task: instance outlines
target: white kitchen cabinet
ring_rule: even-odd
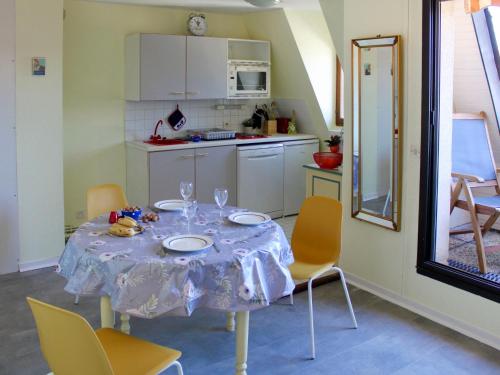
[[[284,179],[284,216],[297,214],[306,196],[306,186],[305,181],[306,173],[302,165],[313,163],[313,153],[318,152],[319,148],[319,144],[318,140],[313,140],[309,141],[304,141],[288,142],[284,144],[285,148]]]
[[[195,190],[192,197],[202,203],[214,203],[213,193],[215,188],[224,187],[228,189],[229,195],[227,205],[236,205],[236,145],[153,152],[143,151],[133,147],[127,147],[127,196],[132,205],[149,206],[160,200],[171,199],[181,199],[179,187],[181,181],[190,181],[194,183]]]
[[[125,96],[127,100],[168,100],[185,99],[186,83],[186,37],[174,35],[146,34],[134,34],[126,38],[126,56],[125,60],[126,84],[126,91]]]
[[[138,101],[143,100],[172,100],[225,98],[227,94],[227,38],[196,37],[173,35],[149,34],[133,34],[126,37],[125,52],[125,96],[126,100]]]
[[[160,200],[171,199],[182,199],[180,196],[179,186],[181,181],[188,181],[195,182],[195,170],[194,166],[195,156],[195,149],[187,149],[185,150],[179,150],[156,152],[149,153],[149,206]]]
[[[201,203],[214,203],[214,189],[219,187],[226,188],[229,194],[227,205],[235,205],[237,201],[236,196],[237,192],[236,185],[236,146],[232,145],[231,146],[209,147],[196,149],[195,156],[195,165],[196,199]]]
[[[186,86],[186,95],[187,99],[200,99],[223,98],[227,97],[227,54],[228,44],[227,39],[221,38],[187,36]]]

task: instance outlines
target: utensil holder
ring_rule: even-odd
[[[277,120],[268,120],[264,123],[263,132],[265,135],[269,135],[276,134],[277,132]]]

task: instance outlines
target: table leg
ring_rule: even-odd
[[[115,320],[114,312],[113,311],[111,305],[110,297],[108,296],[102,296],[100,299],[101,324],[102,329],[103,328],[114,328]]]
[[[233,312],[227,312],[226,315],[226,330],[230,332],[234,332],[235,328],[235,313]]]
[[[236,368],[235,375],[247,375],[246,368],[247,370],[248,343],[249,321],[249,311],[241,311],[236,313]]]
[[[129,324],[130,316],[127,314],[120,314],[121,324],[120,331],[126,334],[130,334],[130,322]]]

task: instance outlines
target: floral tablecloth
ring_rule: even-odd
[[[107,217],[100,217],[84,224],[71,236],[60,259],[58,272],[68,280],[65,290],[70,293],[82,295],[110,295],[113,310],[138,317],[151,318],[163,314],[188,316],[196,309],[202,307],[226,311],[245,311],[260,308],[292,292],[294,284],[287,266],[293,262],[293,255],[282,228],[275,221],[253,227],[237,225],[221,218],[219,209],[212,205],[200,205],[198,215],[191,220],[190,233],[212,236],[215,246],[201,252],[185,254],[163,251],[161,241],[170,236],[187,233],[187,221],[179,212],[162,212],[158,222],[145,225],[145,232],[130,238],[119,238],[107,234],[108,227]],[[228,207],[222,213],[226,216],[240,209]]]

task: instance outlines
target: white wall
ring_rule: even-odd
[[[413,309],[436,320],[500,348],[500,304],[417,274],[415,269],[416,263],[418,230],[420,161],[419,156],[409,152],[411,145],[418,147],[421,133],[421,116],[422,0],[349,0],[344,2],[344,41],[345,61],[351,61],[350,41],[354,38],[382,35],[402,34],[403,71],[404,89],[402,93],[404,102],[403,121],[404,136],[403,143],[403,186],[402,227],[401,232],[394,232],[352,219],[350,211],[351,177],[352,157],[345,157],[342,189],[344,208],[343,251],[341,263],[352,282]],[[350,156],[352,131],[351,92],[350,85],[346,83],[345,154]],[[345,64],[346,78],[351,76],[351,64]]]
[[[15,6],[15,0],[1,0],[0,5],[0,123],[0,175],[2,179],[0,186],[0,230],[0,274],[18,271],[18,224],[17,219],[16,146],[15,123]]]
[[[300,11],[285,10],[285,14],[287,19],[308,76],[323,116],[326,126],[331,129],[336,127],[335,120],[335,97],[336,65],[336,53],[322,10]]]
[[[62,146],[62,40],[63,4],[62,0],[16,0],[16,102],[18,181],[20,237],[20,257],[21,267],[29,267],[32,262],[42,261],[59,256],[64,248],[64,232]],[[47,57],[46,76],[31,76],[31,57]]]
[[[337,54],[343,66],[344,62],[344,0],[319,0],[321,8],[325,16],[326,22],[330,31]]]

